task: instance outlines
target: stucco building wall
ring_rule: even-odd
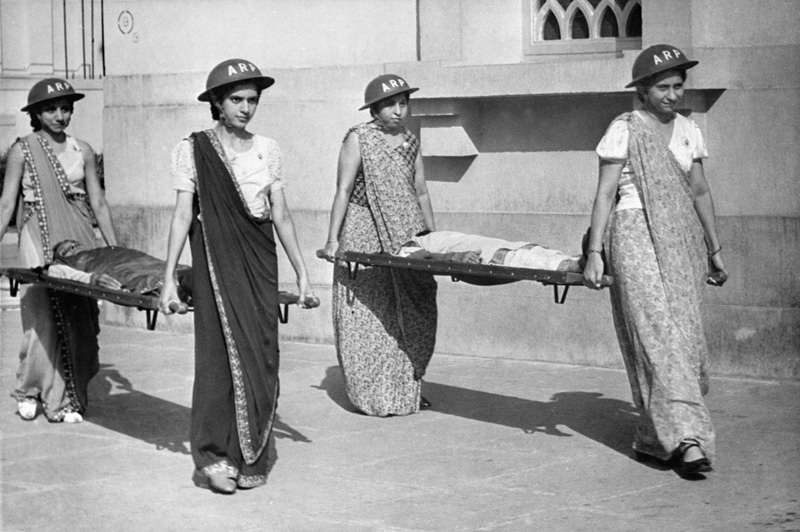
[[[425,165],[438,228],[528,240],[576,253],[588,222],[598,174],[594,147],[612,118],[633,106],[633,92],[624,90],[637,50],[588,56],[532,57],[523,53],[523,1],[389,1],[378,4],[366,0],[330,3],[308,0],[305,17],[296,12],[296,2],[241,2],[250,20],[260,20],[265,32],[242,32],[230,40],[223,2],[174,3],[167,19],[154,16],[155,1],[106,2],[107,12],[129,9],[141,31],[138,43],[128,42],[130,34],[109,37],[108,59],[114,58],[114,73],[104,80],[103,136],[108,193],[125,244],[164,257],[173,194],[169,177],[169,152],[177,142],[192,131],[212,126],[207,106],[196,101],[209,68],[226,57],[241,55],[253,61],[278,80],[265,94],[251,129],[276,139],[283,149],[289,183],[287,193],[316,290],[324,306],[315,312],[294,312],[281,334],[286,338],[316,342],[332,342],[330,311],[331,266],[313,255],[324,244],[340,143],[347,128],[369,117],[358,111],[366,82],[382,72],[395,72],[422,89],[413,96],[411,128],[419,132],[426,153]],[[670,41],[701,63],[690,72],[685,106],[705,134],[711,156],[704,164],[714,195],[725,258],[732,277],[723,289],[707,288],[704,309],[714,371],[722,374],[790,378],[800,377],[800,288],[794,266],[800,259],[800,131],[800,74],[796,68],[800,43],[794,24],[800,17],[800,3],[780,0],[758,3],[741,0],[643,0],[643,46]],[[607,294],[572,287],[564,305],[553,304],[552,288],[526,282],[490,288],[470,286],[440,278],[438,351],[468,355],[542,360],[621,367]],[[105,319],[133,324],[144,320],[134,312],[111,309]],[[171,317],[160,322],[174,328],[191,328],[190,318]],[[291,267],[281,258],[281,283],[292,289]]]

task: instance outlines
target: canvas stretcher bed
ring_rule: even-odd
[[[420,270],[436,275],[451,277],[452,281],[485,286],[492,286],[526,280],[538,282],[546,286],[553,286],[555,303],[561,304],[565,302],[570,286],[583,286],[583,274],[571,272],[522,268],[485,264],[473,264],[449,261],[441,261],[408,257],[404,258],[384,253],[373,254],[347,251],[336,253],[336,259],[346,264],[350,277],[355,280],[360,265]],[[609,287],[613,282],[613,277],[604,275],[601,281],[601,287]],[[319,258],[325,258],[321,249],[316,252]]]
[[[41,268],[2,268],[0,274],[9,279],[9,292],[12,297],[16,297],[20,284],[28,284],[44,286],[51,289],[91,297],[127,307],[133,307],[146,312],[147,330],[155,330],[159,309],[157,296],[137,294],[123,290],[116,290],[98,286],[90,285],[76,281],[51,277]],[[288,322],[289,310],[289,305],[298,303],[300,296],[287,292],[279,291],[279,321],[284,324]]]

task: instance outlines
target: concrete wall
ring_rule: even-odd
[[[240,0],[233,2],[212,0],[105,0],[106,18],[106,62],[108,75],[143,74],[169,74],[183,72],[207,72],[214,64],[232,57],[243,57],[270,68],[298,68],[328,65],[348,65],[387,61],[414,61],[416,57],[416,0],[380,0],[379,5],[370,0]]]
[[[396,72],[421,89],[412,100],[411,128],[419,132],[426,150],[425,167],[439,228],[530,240],[576,253],[587,225],[597,177],[597,163],[593,149],[611,118],[632,107],[632,93],[624,90],[636,52],[535,63],[524,62],[521,47],[522,10],[519,1],[385,1],[377,11],[356,0],[334,4],[308,0],[302,22],[289,2],[239,2],[248,18],[262,20],[267,31],[228,41],[230,26],[220,2],[176,2],[157,6],[169,16],[155,16],[156,1],[105,2],[110,20],[126,9],[132,14],[139,41],[131,42],[133,32],[108,37],[108,57],[118,70],[104,82],[103,138],[108,192],[123,243],[164,257],[173,194],[169,177],[169,152],[188,132],[212,126],[207,106],[196,102],[208,69],[226,56],[241,55],[253,60],[278,81],[265,94],[251,129],[278,140],[284,152],[289,182],[287,194],[322,308],[312,312],[292,311],[290,323],[282,328],[283,338],[330,343],[330,265],[313,257],[324,243],[339,146],[346,128],[369,117],[358,109],[366,82],[379,73]],[[800,2],[729,0],[644,0],[643,46],[670,41],[701,62],[689,75],[686,107],[706,135],[710,156],[704,165],[714,193],[725,259],[733,277],[723,289],[707,288],[704,312],[714,371],[720,374],[800,378],[800,286],[794,266],[800,259],[800,74],[795,66],[800,55],[800,39],[794,26],[800,12]],[[553,304],[551,288],[525,282],[485,289],[442,279],[440,283],[440,324],[437,351],[467,355],[545,360],[614,367],[621,366],[607,295],[573,287],[564,306]],[[444,123],[463,133],[458,141],[474,147],[473,155],[448,156],[434,129]],[[108,306],[107,321],[141,324],[142,315]],[[191,328],[189,318],[160,318],[164,327]],[[292,289],[291,268],[281,257],[281,286]],[[183,22],[167,28],[163,19]],[[368,23],[355,15],[368,13]]]

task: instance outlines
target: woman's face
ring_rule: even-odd
[[[246,84],[237,86],[230,92],[229,92],[219,104],[220,116],[220,120],[232,127],[244,129],[255,114],[259,101],[259,94],[255,84]]]
[[[68,126],[70,122],[73,109],[72,103],[68,100],[54,100],[45,103],[41,109],[37,114],[37,117],[41,123],[42,129],[54,134],[63,133]]]
[[[673,71],[662,77],[653,85],[646,89],[644,96],[644,106],[658,115],[672,115],[677,107],[683,99],[684,93],[684,76],[679,72]]]
[[[408,114],[408,98],[407,94],[399,94],[380,101],[376,103],[376,115],[387,128],[392,129],[396,129],[400,127]]]

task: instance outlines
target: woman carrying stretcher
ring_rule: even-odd
[[[614,280],[611,295],[614,323],[640,419],[633,444],[637,459],[676,460],[679,472],[687,477],[710,471],[715,451],[715,434],[703,397],[708,391],[707,349],[700,306],[700,292],[708,275],[709,283],[720,285],[727,277],[722,260],[711,194],[703,172],[702,159],[708,156],[702,135],[695,122],[675,112],[684,94],[686,71],[698,63],[687,59],[679,49],[668,45],[655,45],[643,51],[635,61],[629,87],[635,87],[643,108],[615,118],[596,149],[600,159],[599,183],[592,213],[587,265],[583,271],[586,285],[598,289],[604,266],[602,250],[604,237],[612,210],[614,215],[610,225],[610,246],[605,249]]]
[[[33,133],[18,140],[10,149],[0,205],[0,240],[8,228],[17,199],[21,196],[17,225],[21,266],[28,268],[43,266],[52,262],[52,246],[65,239],[76,240],[88,249],[96,247],[93,216],[107,245],[116,244],[116,235],[110,212],[96,171],[95,155],[90,145],[67,134],[66,130],[73,116],[74,102],[83,98],[66,80],[49,78],[36,83],[28,93],[28,104],[21,109],[30,115]],[[25,420],[35,419],[40,407],[50,422],[80,422],[88,402],[87,385],[99,368],[97,335],[99,331],[97,302],[92,298],[54,291],[40,286],[23,287],[20,303],[22,323],[24,333],[13,396],[18,401],[18,414]]]
[[[430,404],[421,397],[421,380],[433,354],[437,326],[436,283],[430,274],[381,268],[364,268],[356,280],[349,277],[346,265],[336,264],[334,268],[333,291],[333,323],[338,360],[343,372],[348,396],[353,405],[365,414],[376,416],[408,415]],[[369,109],[373,119],[348,130],[340,151],[336,192],[331,211],[328,239],[324,249],[325,258],[333,263],[337,250],[371,253],[395,253],[418,233],[435,230],[432,209],[424,176],[418,138],[403,125],[408,114],[409,95],[418,89],[409,86],[400,76],[386,74],[373,79],[367,86],[362,110]]]
[[[192,253],[195,353],[195,375],[192,404],[190,442],[195,466],[194,481],[198,485],[225,494],[266,484],[268,460],[267,449],[279,394],[278,303],[278,281],[275,230],[296,273],[301,306],[307,308],[319,304],[312,292],[284,193],[284,164],[277,142],[246,130],[255,113],[263,90],[275,82],[247,60],[231,59],[216,66],[209,74],[205,91],[198,96],[199,101],[209,102],[216,126],[196,133],[178,144],[172,154],[172,174],[177,196],[170,232],[166,267],[159,309],[169,315],[179,302],[176,267],[188,234]]]

